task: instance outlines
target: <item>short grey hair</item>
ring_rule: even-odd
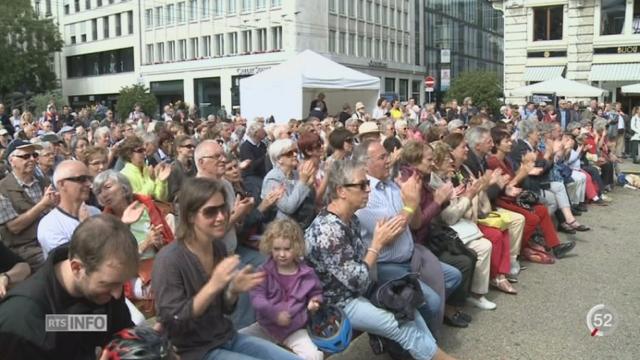
[[[354,118],[349,118],[349,119],[345,121],[345,127],[346,127],[353,125],[358,125],[359,120]]]
[[[367,140],[357,145],[352,152],[352,159],[353,159],[358,162],[364,164],[366,164],[369,159],[368,153],[368,149],[376,142],[379,143],[379,141],[375,140]]]
[[[272,135],[273,135],[275,139],[279,139],[280,137],[283,133],[287,133],[289,130],[289,126],[286,124],[278,124],[276,125],[275,125],[272,131]]]
[[[278,158],[295,146],[295,143],[290,139],[277,139],[269,146],[268,151],[269,157],[273,165],[276,166]]]
[[[483,137],[491,132],[485,127],[476,126],[476,127],[471,128],[467,131],[465,135],[465,139],[470,149],[475,150],[476,146],[481,143]]]
[[[521,121],[518,125],[519,137],[522,139],[527,139],[530,135],[536,131],[538,131],[538,126],[539,122],[536,117],[535,121],[534,119],[529,119]]]
[[[103,126],[104,127],[99,127],[95,130],[94,135],[94,139],[101,138],[108,134],[111,135],[111,131],[109,127]]]
[[[37,143],[43,148],[35,151],[39,154],[37,155],[42,155],[42,153],[46,150],[50,151],[54,151],[54,149],[52,143],[50,142],[44,141],[46,142],[41,142]]]
[[[347,184],[353,183],[354,173],[359,170],[364,169],[365,164],[355,159],[347,159],[343,160],[337,160],[332,163],[328,176],[327,186],[327,190],[325,193],[325,198],[326,202],[337,198],[337,187]]]
[[[256,122],[251,123],[248,127],[246,131],[246,134],[253,139],[254,139],[260,130],[264,128],[264,124],[261,123],[256,121]]]
[[[606,129],[607,124],[607,120],[603,118],[599,117],[593,120],[593,130],[597,131],[595,132],[600,132],[605,129]]]
[[[567,131],[570,132],[571,132],[576,129],[580,129],[581,127],[581,126],[580,122],[575,121],[571,121],[567,126]]]
[[[143,144],[147,144],[150,143],[156,145],[158,144],[158,140],[157,136],[153,133],[147,133],[142,136]]]
[[[543,136],[544,136],[551,133],[553,131],[554,125],[551,123],[538,123],[538,130],[540,135]]]
[[[408,125],[407,121],[403,120],[397,120],[395,123],[395,129],[398,130],[404,127],[407,127]],[[383,131],[386,129],[380,129]]]
[[[98,174],[95,178],[93,184],[93,191],[96,196],[99,196],[106,182],[110,180],[114,183],[118,184],[122,187],[125,197],[129,203],[133,200],[133,192],[131,184],[127,177],[121,173],[112,169],[109,169]]]

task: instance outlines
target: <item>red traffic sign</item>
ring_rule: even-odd
[[[425,85],[425,87],[429,88],[433,88],[435,85],[435,79],[431,76],[427,76],[424,81]]]

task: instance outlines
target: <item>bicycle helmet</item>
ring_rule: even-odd
[[[175,357],[168,339],[149,327],[142,327],[129,328],[124,329],[115,334],[113,339],[104,349],[103,354],[107,359],[114,360],[165,360],[174,359]]]
[[[349,320],[341,309],[333,305],[324,305],[318,311],[309,314],[309,321],[307,328],[310,337],[314,344],[322,351],[329,353],[336,353],[344,351],[349,345],[352,335],[352,329]]]

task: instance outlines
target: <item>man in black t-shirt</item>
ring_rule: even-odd
[[[0,299],[4,298],[9,288],[26,278],[31,272],[29,265],[21,258],[0,242]]]
[[[54,249],[41,269],[30,278],[13,288],[0,303],[0,354],[6,359],[96,359],[96,347],[104,346],[117,331],[133,326],[123,295],[123,284],[136,275],[138,267],[138,251],[136,242],[126,225],[112,215],[99,215],[87,219],[76,228],[68,245]],[[64,315],[106,315],[106,331],[93,332],[47,331],[46,316],[51,314]]]

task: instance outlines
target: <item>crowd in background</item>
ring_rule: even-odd
[[[465,98],[461,106],[454,100],[441,106],[380,98],[371,110],[361,102],[343,105],[339,113],[330,115],[323,93],[311,102],[307,119],[244,118],[222,110],[202,118],[195,107],[168,103],[158,117],[145,114],[138,103],[123,120],[102,103],[75,112],[66,105],[59,113],[52,103],[41,116],[0,106],[0,155],[3,159],[0,177],[0,320],[0,351],[25,351],[37,358],[63,353],[65,358],[80,358],[106,343],[108,336],[85,336],[86,344],[77,347],[77,338],[46,334],[38,326],[44,314],[91,311],[111,316],[110,334],[155,316],[157,329],[167,334],[183,359],[214,359],[243,354],[257,358],[324,358],[305,330],[309,315],[326,303],[340,307],[355,329],[388,339],[416,359],[451,359],[437,344],[442,324],[464,328],[473,322],[466,305],[492,311],[497,305],[486,297],[490,289],[516,296],[519,273],[532,263],[551,264],[574,250],[576,242],[558,234],[590,231],[577,217],[596,206],[609,206],[620,161],[630,155],[637,163],[640,138],[640,106],[625,114],[620,104],[590,102],[586,108],[562,99],[558,106],[530,103],[523,106],[502,106],[497,115]],[[370,300],[372,287],[415,274],[420,300],[401,322],[398,313]],[[135,239],[137,250],[126,244],[126,238]]]

